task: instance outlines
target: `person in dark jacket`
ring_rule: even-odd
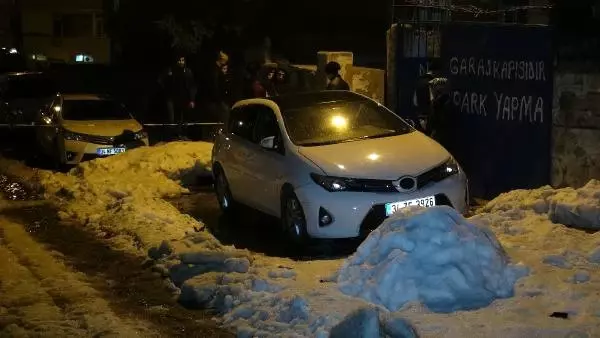
[[[288,72],[287,73],[285,69],[279,68],[276,73],[274,81],[277,94],[279,95],[283,95],[290,92],[291,91],[290,87],[291,87],[289,79]]]
[[[245,85],[244,98],[266,98],[266,90],[263,85],[260,79],[260,75],[261,65],[257,62],[252,62],[247,66],[246,71],[246,78]]]
[[[328,80],[328,84],[326,88],[328,90],[350,90],[348,83],[344,81],[339,73],[341,67],[339,63],[334,61],[330,61],[325,67],[325,72]]]
[[[448,122],[448,106],[450,102],[450,93],[448,79],[442,75],[437,63],[432,62],[427,73],[421,75],[418,80],[413,100],[418,112],[420,119],[425,120],[424,127],[425,133],[432,137],[442,144],[446,142],[449,127]]]
[[[186,60],[184,56],[179,56],[176,60],[176,64],[168,69],[160,78],[159,82],[164,92],[166,98],[168,118],[169,123],[178,125],[174,130],[179,138],[183,138],[183,125],[185,122],[185,114],[191,109],[195,108],[196,87],[194,77],[190,69],[186,65]]]
[[[209,75],[209,86],[207,87],[208,93],[207,102],[208,100],[208,109],[212,118],[217,121],[224,123],[227,119],[229,109],[228,104],[229,99],[228,96],[229,95],[227,87],[227,77],[229,58],[223,51],[220,51]]]
[[[270,64],[265,66],[261,72],[262,74],[261,79],[261,83],[265,91],[265,97],[273,97],[278,95],[276,84],[276,70],[277,70],[276,66]]]

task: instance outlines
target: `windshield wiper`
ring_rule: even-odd
[[[399,131],[395,131],[393,132],[387,133],[364,137],[364,139],[373,139],[389,137],[394,136],[402,135],[406,133],[406,132]]]
[[[328,145],[344,143],[350,142],[357,141],[369,138],[368,136],[363,136],[359,137],[356,137],[347,139],[318,142],[313,142],[300,144],[300,146],[317,146]]]

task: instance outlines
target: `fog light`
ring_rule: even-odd
[[[320,207],[319,212],[319,226],[324,227],[322,226],[327,226],[333,223],[333,216],[326,210],[322,207]]]
[[[77,153],[73,152],[67,151],[66,154],[66,159],[67,161],[71,161],[75,158],[76,154]]]

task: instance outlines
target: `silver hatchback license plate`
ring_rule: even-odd
[[[414,199],[403,201],[391,203],[387,203],[385,206],[386,212],[386,216],[390,216],[399,210],[402,209],[413,206],[419,206],[429,208],[427,207],[432,207],[436,205],[435,196],[430,196],[422,198]]]
[[[121,148],[98,148],[97,150],[97,154],[101,156],[107,156],[114,155],[122,153],[126,151],[126,148],[119,147]]]

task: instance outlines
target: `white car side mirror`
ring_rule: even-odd
[[[260,142],[260,146],[265,149],[271,150],[275,149],[275,136],[268,136],[270,137],[263,138]]]

